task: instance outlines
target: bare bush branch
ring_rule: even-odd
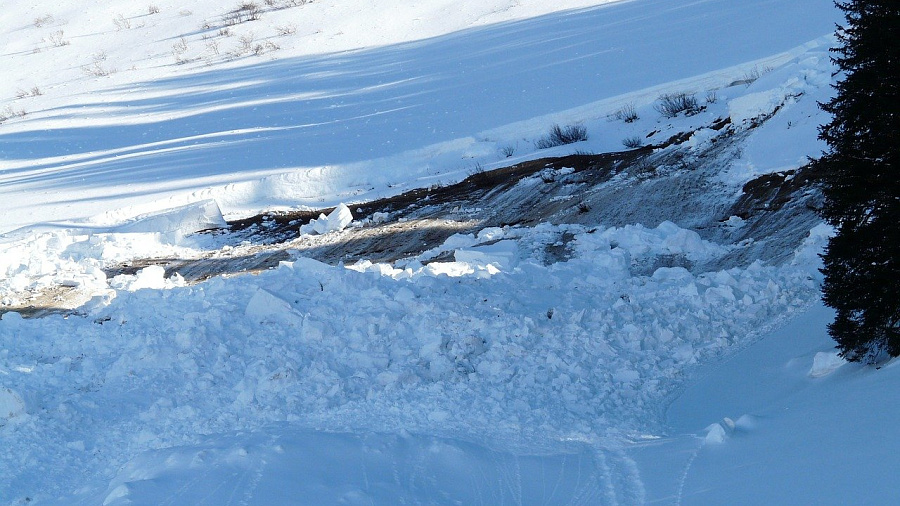
[[[230,26],[260,19],[262,14],[262,9],[254,2],[243,2],[231,11],[225,14],[224,21],[227,26]]]
[[[536,141],[534,146],[538,149],[545,149],[577,142],[587,140],[587,132],[585,127],[581,125],[570,125],[564,128],[558,125],[554,125],[548,135]]]
[[[51,14],[47,14],[44,16],[35,18],[33,22],[35,27],[40,28],[46,25],[53,23],[54,18]]]
[[[639,119],[639,117],[635,109],[634,104],[630,103],[624,105],[619,109],[612,114],[612,117],[617,120],[623,121],[626,123],[631,123]]]
[[[122,14],[118,14],[113,20],[117,30],[121,31],[122,30],[126,30],[131,29],[132,26],[130,20],[126,19]]]
[[[57,47],[62,47],[70,44],[70,42],[64,38],[64,33],[61,29],[57,31],[52,33],[46,39],[52,46]]]
[[[622,143],[626,148],[633,149],[640,148],[643,144],[642,139],[638,136],[634,136],[623,139]]]
[[[278,35],[283,36],[287,36],[294,35],[297,30],[296,26],[291,24],[281,26],[276,26],[275,28]]]
[[[101,51],[92,55],[92,63],[81,66],[82,72],[89,76],[100,77],[107,76],[115,72],[115,69],[112,69],[102,63],[108,58],[105,52]]]
[[[700,108],[695,95],[681,92],[680,93],[666,94],[659,97],[659,102],[653,107],[666,118],[673,118],[683,112],[689,116],[700,112]]]

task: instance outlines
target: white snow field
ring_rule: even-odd
[[[738,156],[722,160],[719,187],[696,189],[710,202],[732,197],[758,175],[797,169],[822,150],[815,128],[826,119],[815,103],[829,98],[834,69],[827,58],[839,12],[826,0],[443,1],[260,1],[260,17],[211,0],[191,2],[62,1],[51,4],[13,4],[0,14],[0,307],[15,307],[42,289],[77,288],[93,297],[78,309],[31,319],[11,310],[0,317],[0,505],[244,504],[892,504],[900,443],[889,427],[900,413],[889,397],[900,382],[894,361],[876,370],[841,361],[824,329],[832,314],[819,303],[819,253],[831,230],[818,224],[778,264],[758,261],[719,267],[740,244],[713,241],[680,223],[680,215],[652,223],[488,227],[473,234],[458,234],[420,256],[389,264],[366,261],[334,266],[298,256],[258,275],[219,276],[194,285],[158,266],[110,277],[106,268],[149,257],[189,258],[224,246],[201,231],[266,210],[336,207],[338,211],[298,227],[298,233],[333,235],[354,224],[352,204],[414,188],[457,182],[476,170],[577,151],[616,152],[630,136],[658,143],[679,132],[693,132],[684,145],[698,149],[718,142],[717,117],[746,130]],[[663,93],[693,93],[705,104],[702,114],[664,118],[654,107]],[[553,124],[585,126],[588,140],[542,151],[534,146]],[[640,116],[631,123],[615,116],[629,106]],[[745,221],[733,215],[721,227],[739,229]],[[546,255],[548,248],[565,249],[564,258]]]

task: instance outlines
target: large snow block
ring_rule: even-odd
[[[162,236],[171,238],[173,242],[177,242],[182,238],[200,231],[228,227],[218,205],[215,200],[205,200],[179,207],[156,213],[141,216],[132,222],[114,229],[119,233],[158,233]]]
[[[300,232],[304,234],[324,234],[336,231],[340,231],[347,227],[354,220],[351,211],[345,204],[341,203],[327,216],[320,214],[319,218],[311,220],[309,223],[300,227]]]

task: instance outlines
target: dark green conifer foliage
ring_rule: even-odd
[[[835,3],[845,14],[847,25],[838,29],[839,46],[833,58],[841,73],[835,86],[836,96],[821,107],[832,115],[832,121],[820,128],[819,138],[828,143],[828,149],[813,165],[824,178],[824,205],[821,216],[837,230],[823,254],[824,266],[823,301],[836,310],[836,319],[829,327],[829,333],[837,342],[842,356],[849,360],[873,363],[887,356],[900,356],[900,172],[900,40],[900,0],[851,0]]]

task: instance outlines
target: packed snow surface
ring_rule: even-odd
[[[352,203],[461,179],[475,171],[575,151],[618,152],[627,138],[654,145],[680,135],[683,149],[712,152],[726,120],[740,136],[740,149],[722,158],[718,187],[693,189],[712,201],[734,197],[756,176],[797,169],[823,148],[815,137],[835,71],[828,58],[837,11],[820,0],[444,1],[275,1],[262,3],[258,20],[213,0],[137,4],[103,0],[88,4],[66,1],[50,5],[10,4],[0,16],[0,232],[0,304],[21,308],[35,295],[77,290],[91,299],[75,310],[32,319],[7,311],[0,320],[0,504],[629,504],[890,503],[888,484],[900,469],[889,427],[898,414],[887,402],[897,385],[894,362],[877,371],[840,360],[824,331],[831,314],[819,304],[819,252],[832,230],[815,225],[784,263],[719,261],[744,245],[715,240],[681,223],[677,212],[661,223],[509,226],[456,235],[419,256],[388,264],[366,261],[331,266],[295,254],[271,271],[190,284],[158,265],[119,271],[114,268],[144,258],[190,258],[229,251],[203,230],[224,228],[228,219],[271,209],[336,208],[296,228],[313,239],[339,236],[355,225]],[[553,124],[585,126],[588,140],[540,151],[535,144]],[[664,117],[658,99],[665,93],[687,93],[701,101],[699,114]],[[724,216],[723,230],[749,229],[743,216]]]

